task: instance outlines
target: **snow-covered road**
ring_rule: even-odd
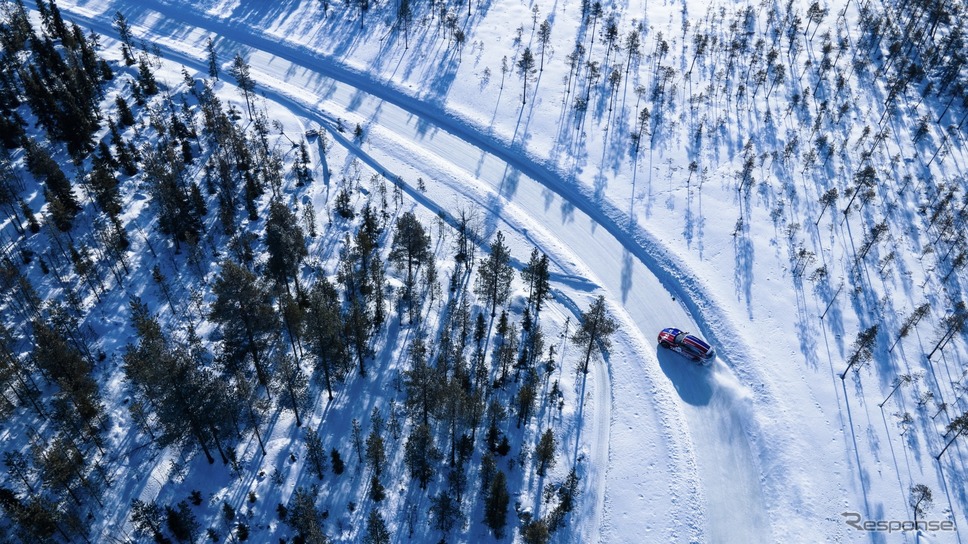
[[[204,72],[202,47],[208,35],[217,34],[224,57],[243,49],[266,100],[278,102],[307,120],[330,126],[336,116],[364,123],[367,141],[360,150],[347,141],[350,150],[388,173],[408,179],[421,174],[435,181],[421,202],[435,210],[465,203],[484,210],[486,236],[503,229],[550,254],[562,276],[582,278],[588,282],[565,282],[555,286],[582,306],[589,300],[588,284],[604,294],[624,327],[609,360],[609,376],[594,375],[595,386],[610,382],[612,391],[594,396],[596,403],[612,401],[610,409],[597,405],[591,412],[611,420],[591,422],[590,479],[584,500],[596,507],[586,536],[599,535],[604,542],[624,541],[634,535],[653,535],[655,540],[743,541],[773,541],[769,508],[763,496],[759,445],[765,441],[755,416],[754,399],[730,370],[730,350],[711,369],[697,368],[675,355],[655,350],[654,336],[662,326],[688,327],[717,341],[731,337],[729,326],[709,305],[701,284],[639,226],[626,224],[625,214],[606,201],[595,201],[541,158],[448,111],[366,73],[357,72],[303,46],[274,39],[239,23],[230,24],[197,12],[147,0],[136,10],[125,4],[125,14],[137,34],[160,46],[165,56]],[[113,10],[94,14],[77,5],[61,8],[103,35],[115,35],[109,23]],[[731,338],[727,345],[733,350],[743,349],[741,341]],[[605,422],[614,432],[600,429]]]

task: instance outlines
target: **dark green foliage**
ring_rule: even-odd
[[[353,219],[355,212],[350,201],[350,194],[344,187],[336,194],[335,205],[335,209],[338,214],[345,219]]]
[[[168,505],[165,506],[166,518],[166,522],[169,530],[178,542],[193,542],[196,540],[200,530],[200,526],[195,516],[186,501],[182,501],[177,504],[177,510]]]
[[[115,100],[118,114],[118,122],[121,127],[127,127],[135,124],[135,117],[124,97],[120,95],[118,95]]]
[[[345,466],[343,461],[337,449],[332,448],[330,452],[332,468],[335,475],[340,475],[345,471]]]
[[[525,544],[546,544],[550,541],[551,535],[547,522],[543,519],[531,520],[529,519],[523,523],[520,531],[522,539]]]
[[[504,234],[499,230],[495,239],[491,244],[489,257],[478,267],[478,277],[475,286],[475,291],[478,295],[486,300],[486,304],[491,310],[492,318],[496,315],[498,306],[504,304],[509,296],[511,284],[514,275],[514,271],[510,264],[510,253],[504,241]]]
[[[235,520],[236,514],[236,509],[227,502],[223,502],[222,509],[222,513],[224,518],[227,522],[231,522]]]
[[[137,532],[151,536],[156,543],[171,542],[161,531],[162,515],[162,509],[153,501],[146,503],[138,499],[133,499],[131,505],[131,521]]]
[[[327,456],[318,433],[313,429],[308,429],[306,437],[306,458],[312,472],[316,475],[318,479],[322,480],[327,469]]]
[[[373,474],[370,481],[369,496],[373,502],[380,502],[386,498],[385,488],[381,482],[379,477],[377,474]]]
[[[207,58],[208,64],[208,70],[209,76],[217,80],[219,79],[219,66],[217,54],[215,48],[214,40],[210,37],[209,37],[206,43]]]
[[[547,469],[554,466],[555,459],[554,457],[556,446],[556,442],[552,428],[548,428],[544,432],[535,448],[535,457],[538,464],[538,472],[539,476],[544,476]]]
[[[535,319],[536,319],[545,300],[550,299],[550,284],[549,261],[546,253],[540,255],[536,247],[532,252],[528,264],[522,269],[521,274],[523,280],[528,284],[529,302],[534,308]]]
[[[405,445],[405,463],[412,478],[418,480],[420,489],[426,489],[436,470],[442,457],[441,453],[434,444],[433,436],[428,425],[420,424],[415,427],[408,438]]]
[[[391,540],[391,535],[387,528],[382,516],[375,507],[370,512],[367,518],[366,527],[366,532],[363,538],[363,544],[389,544]]]
[[[308,490],[300,486],[294,493],[289,503],[286,524],[294,530],[308,544],[325,544],[327,539],[323,531],[323,517],[315,506],[316,489]]]
[[[408,306],[413,322],[414,290],[416,274],[420,267],[432,259],[432,254],[430,250],[430,237],[414,214],[408,211],[398,218],[396,225],[396,231],[393,241],[389,258],[397,267],[406,271],[404,300]]]
[[[603,352],[607,351],[611,345],[610,337],[617,329],[617,324],[610,316],[605,305],[604,296],[599,296],[586,311],[582,313],[579,327],[572,336],[572,342],[583,352],[583,358],[578,365],[579,372],[587,373],[589,364],[593,351],[596,346]]]
[[[298,292],[299,288],[299,265],[308,254],[302,229],[294,213],[285,204],[275,199],[270,205],[269,215],[266,225],[266,245],[269,255],[267,266],[269,274],[280,284],[288,286],[290,279],[294,282]]]
[[[306,405],[309,399],[308,394],[308,378],[296,360],[281,350],[277,350],[274,358],[276,371],[276,379],[275,388],[280,396],[280,404],[282,408],[290,409],[294,412],[297,427],[301,427],[302,423],[301,416],[301,411]]]
[[[374,426],[366,440],[366,459],[371,468],[378,477],[381,474],[386,461],[385,445],[382,437],[378,429]]]
[[[215,322],[221,324],[224,336],[223,345],[231,368],[240,368],[247,355],[251,357],[260,383],[267,388],[270,383],[269,375],[263,355],[267,348],[270,337],[278,328],[276,314],[271,302],[269,291],[257,277],[245,268],[229,260],[226,260],[212,290],[216,298],[212,306],[210,317]]]
[[[211,371],[200,364],[196,358],[205,354],[172,345],[162,332],[161,326],[137,298],[131,301],[133,325],[138,334],[139,342],[137,346],[128,345],[124,358],[124,369],[127,379],[136,387],[139,394],[155,407],[155,414],[163,432],[157,441],[161,445],[193,443],[201,446],[209,462],[215,462],[208,449],[213,441],[221,452],[221,439],[228,434],[228,426],[237,417],[238,409],[227,396],[224,388]],[[222,453],[222,459],[226,464],[228,460]]]
[[[144,96],[151,96],[158,93],[159,89],[153,73],[149,65],[147,55],[142,55],[138,62],[138,85],[141,92]]]
[[[445,537],[459,524],[463,521],[463,515],[461,511],[459,502],[454,498],[448,490],[443,490],[431,498],[430,517],[430,522],[433,528],[441,532]]]
[[[343,375],[348,367],[348,357],[340,323],[340,299],[335,287],[327,278],[323,277],[309,290],[306,314],[305,331],[317,357],[317,368],[322,370],[325,383],[330,399],[333,399],[332,386],[332,379]]]
[[[573,467],[563,483],[557,487],[557,493],[558,503],[548,517],[548,526],[550,531],[554,532],[563,527],[565,518],[574,508],[578,493],[578,484],[580,479],[575,468]]]
[[[122,204],[120,194],[118,188],[119,182],[110,164],[105,161],[96,161],[89,176],[88,181],[96,203],[103,212],[113,219],[116,219],[122,210]]]
[[[203,229],[200,210],[195,209],[191,200],[189,186],[184,179],[184,163],[178,158],[178,148],[171,141],[161,143],[157,149],[150,150],[144,157],[144,179],[159,210],[159,225],[161,232],[171,236],[178,251],[181,242],[197,243],[199,236]]]
[[[55,396],[55,403],[59,401],[70,403],[71,408],[61,413],[66,417],[79,417],[82,425],[92,432],[98,427],[104,411],[97,383],[91,375],[92,367],[77,348],[68,342],[63,332],[53,329],[43,322],[35,321],[33,325],[34,333],[34,345],[33,358],[35,363],[50,381],[57,384],[59,391]]]
[[[113,21],[122,42],[122,54],[126,65],[131,66],[136,62],[132,54],[132,37],[129,25],[123,14],[119,10],[115,15]]]
[[[484,522],[487,527],[491,529],[497,539],[503,538],[505,528],[507,524],[507,513],[510,500],[510,496],[507,487],[505,474],[502,471],[498,470],[488,486],[485,500],[484,515]]]

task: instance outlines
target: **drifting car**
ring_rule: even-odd
[[[715,351],[709,344],[700,338],[677,328],[669,328],[662,329],[658,336],[658,342],[661,347],[677,352],[703,365],[709,365],[716,356]]]

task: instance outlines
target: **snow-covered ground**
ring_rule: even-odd
[[[963,269],[942,283],[948,264],[923,250],[937,235],[917,212],[932,183],[962,175],[966,156],[959,135],[940,162],[927,162],[945,135],[937,124],[924,145],[911,144],[918,96],[910,95],[870,158],[882,177],[872,204],[845,217],[846,196],[821,215],[820,195],[829,187],[847,188],[861,164],[862,130],[881,118],[884,82],[856,75],[830,101],[847,106],[842,122],[826,121],[822,128],[840,150],[826,165],[810,164],[818,99],[790,114],[791,97],[815,85],[804,58],[820,64],[822,34],[840,29],[852,48],[859,37],[857,3],[831,2],[814,39],[799,37],[804,50],[790,62],[786,81],[745,100],[716,90],[727,60],[716,52],[694,60],[696,29],[725,41],[729,22],[746,6],[730,2],[636,2],[605,4],[595,35],[614,13],[621,41],[640,22],[644,55],[625,73],[626,51],[613,51],[604,67],[606,45],[581,23],[581,2],[484,2],[450,8],[466,36],[460,48],[446,27],[420,9],[407,37],[394,24],[394,5],[374,4],[362,23],[353,15],[323,17],[319,0],[242,1],[66,0],[59,4],[66,16],[112,40],[114,12],[123,12],[137,36],[159,47],[175,85],[179,65],[204,78],[206,39],[213,37],[225,66],[237,51],[247,58],[260,95],[293,134],[320,126],[337,146],[329,161],[353,161],[402,184],[425,218],[467,207],[478,214],[486,240],[500,229],[519,260],[535,246],[551,256],[559,324],[602,294],[621,327],[604,362],[595,365],[570,408],[575,423],[564,439],[565,458],[585,465],[574,530],[558,537],[575,542],[726,542],[915,541],[914,533],[862,532],[846,524],[843,512],[856,512],[866,520],[910,520],[910,486],[925,483],[936,497],[925,518],[967,526],[966,444],[957,441],[938,462],[945,424],[968,408],[961,385],[967,355],[961,334],[929,362],[925,357],[943,332],[941,322],[962,296]],[[579,85],[566,60],[577,39],[603,64],[601,82],[618,67],[614,98],[592,91],[584,116],[577,116],[566,89]],[[715,344],[719,357],[711,367],[699,367],[655,345],[656,333],[669,325],[691,330]],[[882,325],[873,362],[841,379],[856,333],[876,323]],[[552,27],[541,70],[527,84],[526,104],[517,63],[524,47],[541,50],[536,29],[546,18]],[[628,135],[645,103],[662,122],[634,156]],[[887,220],[892,234],[858,265],[854,258],[872,224]],[[889,353],[904,318],[926,300],[933,312]],[[753,4],[755,36],[768,36],[770,12],[782,18],[786,5]],[[650,97],[659,63],[671,69],[668,92],[657,107]],[[898,373],[924,373],[880,407]],[[755,180],[748,194],[737,194],[737,178],[749,156]],[[921,535],[934,542],[962,541],[958,533],[935,531]],[[812,255],[804,274],[793,273],[800,247]],[[578,355],[564,346],[558,357],[569,374]],[[340,129],[359,123],[366,132],[361,144]],[[270,449],[281,453],[291,435],[270,436]],[[173,478],[161,462],[150,480]],[[316,195],[318,210],[332,197],[325,190]],[[335,411],[363,389],[349,389]],[[655,53],[663,40],[671,47],[666,57]],[[898,426],[903,413],[911,412],[913,424]],[[893,248],[895,261],[878,266]],[[145,498],[158,489],[142,483]],[[837,67],[851,69],[847,53]],[[802,16],[809,4],[792,3]],[[827,275],[808,279],[822,265]],[[934,400],[915,402],[927,390]],[[930,100],[919,107],[937,113]],[[338,2],[331,9],[354,9]]]

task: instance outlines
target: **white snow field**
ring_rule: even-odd
[[[63,15],[110,41],[118,38],[111,19],[120,10],[138,37],[157,47],[166,63],[161,80],[176,86],[182,65],[196,77],[207,77],[206,40],[214,38],[225,71],[237,51],[248,60],[263,103],[291,135],[320,127],[336,149],[328,161],[354,160],[401,185],[427,218],[473,209],[485,240],[502,230],[519,262],[536,246],[552,258],[557,322],[572,321],[600,294],[621,326],[609,351],[571,391],[558,478],[580,460],[582,493],[569,529],[554,535],[560,542],[962,542],[961,531],[864,531],[847,524],[853,511],[864,520],[913,520],[910,486],[926,483],[935,499],[922,518],[968,528],[968,443],[959,438],[938,461],[948,422],[968,410],[963,381],[968,356],[962,332],[929,359],[968,277],[933,247],[941,234],[917,208],[929,204],[935,183],[960,179],[967,164],[962,131],[945,132],[965,111],[942,112],[945,103],[909,88],[882,125],[887,79],[855,73],[861,2],[821,2],[827,16],[807,22],[808,2],[656,1],[604,2],[595,28],[582,24],[582,2],[496,0],[448,4],[464,42],[422,6],[406,34],[395,22],[397,2],[373,2],[360,25],[359,13],[323,16],[321,1],[61,0]],[[799,51],[788,50],[788,37],[777,38],[780,62],[789,63],[785,79],[736,96],[722,44],[743,34],[770,39],[790,9],[808,23],[797,32]],[[695,332],[716,347],[718,358],[706,368],[655,345],[658,330],[672,326]],[[160,458],[153,473],[119,491],[104,533],[125,525],[130,498],[154,499],[173,474]],[[854,176],[866,160],[876,168],[880,180],[869,203],[845,213]],[[525,88],[517,63],[525,47],[542,50],[536,27],[547,19],[551,30],[542,65]],[[642,57],[610,49],[600,37],[611,15],[621,37],[641,24]],[[872,361],[841,378],[859,331],[880,325]],[[833,69],[848,77],[841,89],[817,80],[826,32],[835,37]],[[316,406],[312,422],[336,420],[355,395],[374,392],[351,386],[333,407]],[[629,137],[645,104],[651,109],[652,137],[644,136],[637,154]],[[890,351],[905,318],[924,301],[932,312]],[[281,456],[295,427],[279,424],[268,442],[274,455]],[[576,76],[567,60],[578,40],[599,66],[580,65]],[[858,258],[872,226],[884,221],[891,232]],[[561,373],[571,374],[579,353],[562,341]],[[396,542],[408,542],[403,514],[387,517]],[[920,373],[921,379],[902,387],[882,406],[898,374]],[[834,150],[825,162],[813,149],[818,133],[828,136]],[[573,107],[578,85],[593,87],[582,116]],[[842,199],[823,212],[820,195],[838,186]],[[451,536],[474,543],[494,537],[468,530]],[[931,119],[926,139],[911,137],[921,116]],[[698,34],[717,38],[701,56],[696,52]],[[745,165],[754,180],[745,192],[736,190]],[[749,6],[753,10],[738,32],[729,28]],[[865,126],[887,131],[884,139],[862,136]],[[343,130],[358,124],[365,130],[362,143]],[[331,198],[328,188],[314,196],[320,211]],[[224,96],[238,105],[242,100],[225,82]],[[212,480],[228,485],[217,465],[211,469]],[[354,11],[355,7],[335,1],[329,10]],[[278,499],[285,503],[294,487],[288,482]],[[817,117],[844,104],[840,117]],[[614,69],[620,78],[611,88],[605,81]],[[541,483],[522,486],[540,497]],[[360,538],[361,531],[347,529],[344,539]],[[588,83],[589,69],[602,75]]]

